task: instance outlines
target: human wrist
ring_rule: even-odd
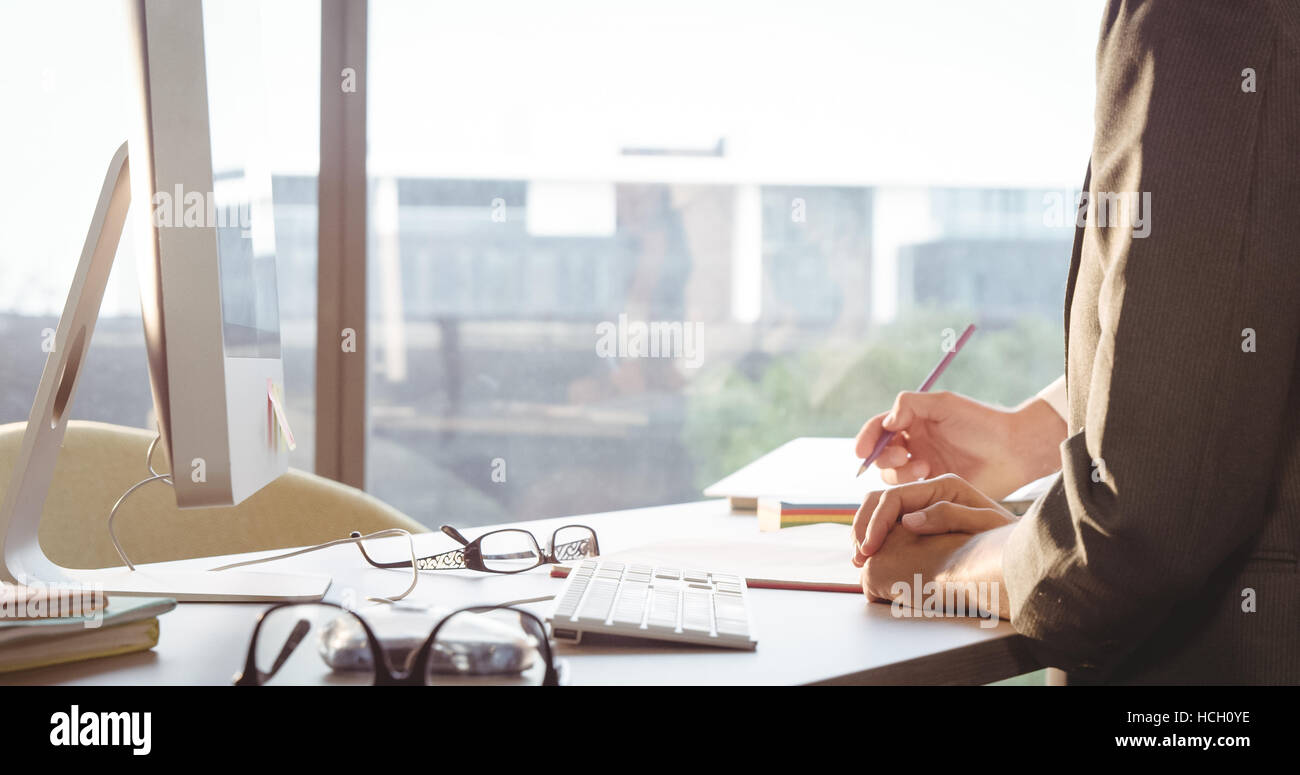
[[[1013,410],[1009,419],[1009,446],[1012,459],[1019,462],[1024,484],[1055,472],[1061,467],[1059,447],[1067,436],[1067,426],[1064,420],[1046,400],[1040,397],[1033,397]]]
[[[947,556],[935,573],[935,582],[943,589],[951,588],[977,592],[978,600],[972,599],[967,601],[969,610],[973,604],[999,618],[1010,619],[1009,597],[1005,588],[1002,557],[1007,540],[1015,525],[1009,524],[972,535],[959,547]],[[973,582],[975,586],[974,591],[969,588]]]

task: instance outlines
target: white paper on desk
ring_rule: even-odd
[[[1059,471],[1028,483],[1001,500],[1001,504],[1017,515],[1023,515],[1032,503],[1049,491],[1059,477]]]
[[[790,441],[705,489],[704,494],[709,497],[726,497],[738,501],[751,501],[763,496],[828,503],[860,503],[868,492],[888,488],[874,464],[859,477],[854,475],[862,461],[855,454],[855,439],[848,438],[800,437]]]
[[[823,591],[861,592],[860,570],[852,565],[851,525],[821,523],[728,539],[713,538],[703,539],[683,537],[606,555],[601,559],[655,566],[733,573],[745,577],[750,587]]]
[[[773,497],[793,501],[841,504],[861,504],[867,493],[893,487],[883,480],[880,470],[873,464],[859,476],[854,475],[861,461],[856,457],[854,438],[801,437],[786,443],[705,489],[703,493],[708,497],[727,497],[735,509],[750,510],[756,508],[758,498]],[[1030,483],[1001,501],[1016,514],[1023,514],[1026,508],[1052,485],[1057,475],[1053,474]]]

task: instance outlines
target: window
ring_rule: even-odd
[[[81,0],[76,2],[12,4],[0,29],[0,88],[13,108],[0,123],[0,146],[7,148],[0,197],[0,333],[5,343],[5,366],[0,371],[0,422],[26,421],[110,159],[127,136],[135,98],[124,67],[125,23],[121,4]],[[280,321],[290,420],[300,443],[292,465],[312,468],[315,337],[316,174],[319,115],[319,2],[293,0],[261,6],[261,31],[269,56],[264,62],[271,117],[269,139],[278,254]],[[128,231],[122,239],[74,403],[72,416],[135,427],[154,428],[137,282],[134,236]],[[213,29],[207,35],[243,35],[241,29]],[[220,67],[209,78],[233,77]],[[132,209],[149,204],[135,200]]]
[[[1091,141],[1092,64],[1101,3],[925,3],[584,2],[461,4],[370,0],[368,49],[369,293],[367,489],[426,524],[471,525],[691,500],[708,483],[795,435],[850,435],[899,390],[916,386],[938,358],[944,332],[976,321],[981,331],[939,384],[988,400],[1016,403],[1060,374],[1063,295],[1073,219],[1050,216],[1052,197],[1069,198],[1081,181]]]
[[[4,158],[0,202],[0,335],[4,340],[5,366],[0,371],[0,423],[27,420],[110,160],[128,134],[129,102],[122,62],[122,41],[102,31],[121,28],[120,6],[82,1],[73,8],[37,3],[17,3],[6,10],[6,24],[0,25],[1,87],[13,106],[0,123],[0,144],[11,151]],[[132,241],[124,238],[114,265],[72,409],[72,417],[145,427],[151,406]],[[65,24],[70,14],[78,14],[79,24]],[[61,34],[36,34],[57,27]]]
[[[1063,287],[1072,235],[1069,202],[1081,180],[1091,139],[1092,65],[1101,1],[895,4],[812,1],[795,6],[730,0],[458,4],[370,0],[368,61],[368,280],[367,489],[426,524],[480,524],[696,499],[703,486],[793,436],[852,433],[899,390],[915,386],[936,360],[944,332],[976,321],[981,331],[939,385],[1005,404],[1018,401],[1060,373]],[[0,422],[26,419],[108,159],[126,135],[131,98],[121,61],[119,5],[71,0],[57,4],[17,3],[0,29],[0,85],[13,108],[0,125],[0,143],[9,148],[0,204],[0,330],[7,347],[0,383]],[[289,415],[299,442],[293,465],[311,470],[314,451],[320,4],[313,0],[259,4],[271,55],[266,63],[281,332]],[[123,240],[72,415],[144,428],[153,425],[131,239]]]

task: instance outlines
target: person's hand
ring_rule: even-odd
[[[1002,498],[1030,481],[1058,470],[1060,462],[1058,447],[1066,435],[1066,424],[1045,401],[1035,398],[1015,409],[1000,409],[954,393],[945,391],[928,393],[900,392],[891,410],[870,418],[856,436],[856,455],[867,458],[884,432],[898,432],[875,461],[885,482],[893,484],[907,483],[943,474],[956,474],[993,498]]]
[[[996,617],[1009,617],[1010,608],[1001,573],[1002,549],[1016,518],[964,480],[951,474],[932,479],[869,494],[854,520],[854,564],[862,568],[861,586],[868,599],[890,601],[899,594],[899,583],[908,589],[919,583],[958,584],[954,591],[964,596],[961,611],[988,610]],[[911,596],[903,595],[902,604],[910,605]]]
[[[947,569],[971,539],[971,535],[958,533],[930,536],[919,535],[909,530],[898,530],[890,534],[881,550],[862,565],[860,580],[863,592],[870,601],[891,602],[896,598],[910,607],[913,596],[910,591],[917,586],[916,576],[920,576],[920,589],[924,591],[926,582],[936,581]],[[908,591],[900,594],[899,583]]]
[[[855,516],[853,527],[853,565],[861,567],[881,549],[892,531],[900,524],[910,532],[919,535],[954,533],[972,534],[1001,527],[1014,522],[1015,517],[972,485],[956,475],[946,475],[868,494]]]
[[[951,532],[940,535],[922,535],[907,529],[891,531],[880,550],[865,562],[860,575],[863,592],[870,600],[888,602],[913,607],[919,591],[922,595],[922,606],[929,606],[930,584],[934,583],[933,592],[941,597],[945,613],[1011,619],[1011,607],[1002,572],[1002,556],[1013,525],[1008,525],[975,533]]]

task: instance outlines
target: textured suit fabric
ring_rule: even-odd
[[[1014,529],[1002,558],[1014,626],[1034,641],[1047,663],[1069,670],[1071,683],[1300,683],[1300,212],[1300,0],[1111,0],[1104,14],[1098,50],[1095,139],[1084,187],[1094,204],[1112,194],[1150,194],[1150,209],[1143,229],[1091,209],[1076,234],[1066,299],[1066,364],[1069,435],[1062,445],[1062,476]]]

